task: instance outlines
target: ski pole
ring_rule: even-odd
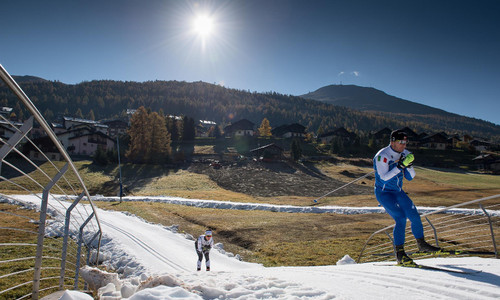
[[[344,184],[344,185],[333,190],[316,199],[312,200],[316,203],[321,199],[343,188],[355,182],[371,175],[375,173],[375,171],[372,171],[368,173],[348,183]]]
[[[336,190],[331,191],[324,195],[318,198],[313,200],[314,202],[315,203],[316,203],[321,199],[341,189],[357,181],[367,177],[375,173],[375,170],[374,170],[348,183],[347,183],[340,187],[335,189]],[[399,162],[397,161],[393,162],[388,166],[391,166]]]

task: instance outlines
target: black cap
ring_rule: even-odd
[[[391,141],[402,140],[408,139],[408,135],[403,130],[399,129],[391,132]]]

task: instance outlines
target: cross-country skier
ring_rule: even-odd
[[[195,248],[198,256],[197,267],[197,271],[200,271],[202,262],[203,256],[205,256],[206,266],[206,270],[210,272],[210,262],[209,253],[214,244],[212,236],[212,231],[210,230],[206,230],[205,234],[199,236],[195,243]]]
[[[401,130],[396,130],[391,132],[390,141],[390,145],[383,148],[375,155],[373,161],[375,172],[375,195],[379,203],[384,207],[386,211],[395,221],[395,226],[393,231],[394,239],[394,245],[398,264],[407,265],[411,265],[415,263],[404,251],[406,220],[410,219],[412,233],[416,239],[419,250],[426,252],[437,252],[441,249],[428,244],[424,239],[424,234],[423,227],[420,216],[413,202],[403,190],[403,177],[410,181],[415,177],[415,171],[413,166],[414,155],[406,149],[408,138],[407,134]]]

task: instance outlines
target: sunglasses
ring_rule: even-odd
[[[408,141],[406,140],[397,140],[396,142],[400,144],[408,144]]]
[[[212,235],[206,235],[206,237],[212,237]]]

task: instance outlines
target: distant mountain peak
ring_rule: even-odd
[[[399,113],[423,115],[453,115],[446,111],[389,95],[382,91],[371,87],[364,87],[353,85],[329,85],[307,94],[301,95],[300,97],[324,102],[335,105],[347,107],[363,111],[374,111],[390,113]]]
[[[17,83],[34,82],[47,82],[48,80],[39,77],[26,75],[21,76],[17,75],[13,75],[12,77],[14,78]]]

